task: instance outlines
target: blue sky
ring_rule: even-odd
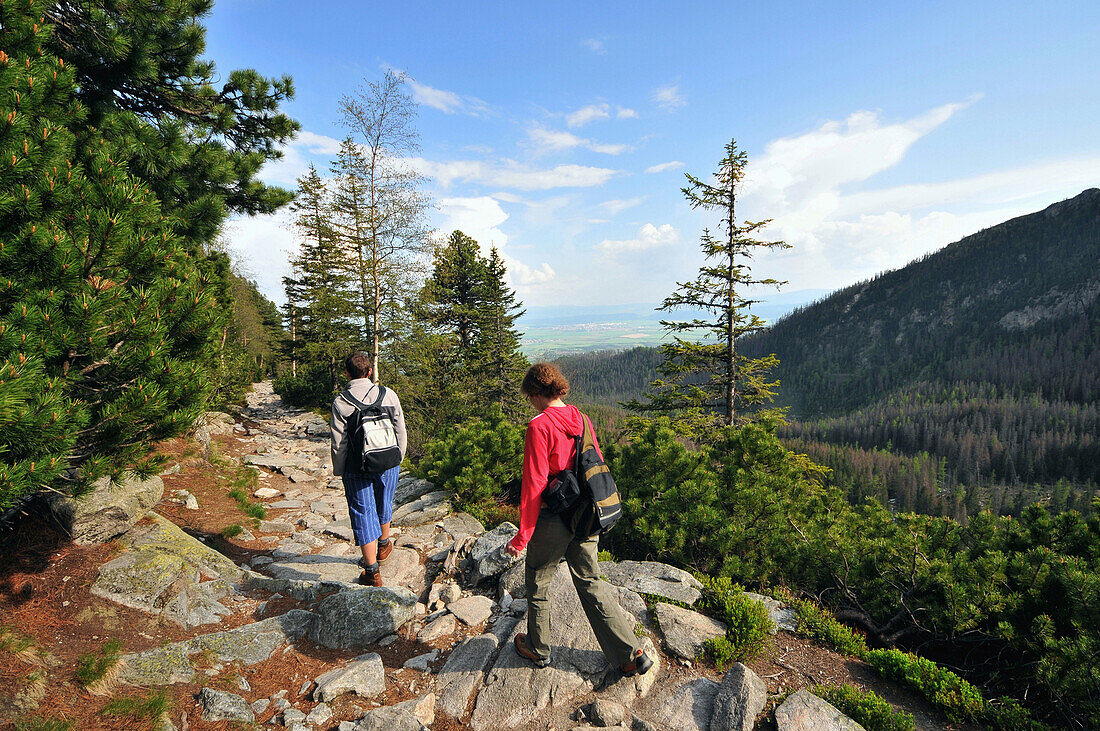
[[[262,177],[289,187],[310,161],[325,170],[341,137],[338,99],[393,68],[405,71],[420,108],[421,153],[408,162],[432,178],[433,222],[444,235],[457,228],[502,251],[520,297],[530,305],[658,302],[699,268],[698,234],[713,221],[687,207],[680,193],[684,171],[701,176],[713,171],[731,137],[751,158],[738,217],[774,220],[765,233],[793,245],[792,250],[758,257],[753,273],[789,281],[784,290],[834,289],[898,266],[977,230],[1100,185],[1100,42],[1100,2],[755,3],[450,3],[278,2],[270,0],[221,0],[207,19],[207,54],[223,72],[242,67],[294,78],[297,95],[285,110],[302,123],[303,133]],[[295,244],[284,214],[233,221],[226,237],[266,294],[281,301],[280,280]]]

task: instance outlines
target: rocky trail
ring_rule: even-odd
[[[398,484],[393,523],[396,549],[382,565],[384,588],[362,587],[341,481],[330,474],[327,423],[314,413],[284,407],[268,383],[259,383],[237,415],[208,413],[191,441],[165,445],[175,461],[160,477],[101,487],[84,500],[54,499],[53,510],[72,542],[42,542],[47,530],[28,538],[0,576],[4,637],[23,637],[27,648],[17,654],[0,644],[0,723],[38,715],[69,718],[76,728],[220,729],[245,727],[397,731],[431,729],[650,729],[697,730],[752,729],[768,707],[778,729],[861,728],[802,687],[816,683],[847,682],[871,686],[916,714],[919,728],[950,728],[912,699],[880,683],[864,668],[793,636],[793,613],[762,596],[780,630],[765,658],[722,673],[693,661],[707,638],[724,634],[725,626],[688,608],[701,597],[698,582],[684,571],[658,563],[601,562],[601,571],[638,622],[636,631],[658,664],[643,677],[626,678],[608,665],[590,630],[563,563],[552,587],[553,660],[550,667],[538,670],[517,655],[511,639],[526,626],[522,558],[511,559],[499,550],[517,530],[509,523],[488,531],[472,516],[454,510],[447,494],[424,480],[403,476]],[[82,687],[73,680],[73,666],[113,638],[121,643],[118,660],[101,679]],[[168,711],[145,717],[108,712],[108,697],[144,698],[163,689]],[[265,517],[252,521],[241,511],[251,503],[264,506]]]

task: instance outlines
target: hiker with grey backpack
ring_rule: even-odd
[[[508,555],[517,556],[526,548],[525,585],[528,602],[527,632],[515,636],[515,652],[542,668],[551,664],[549,595],[551,581],[560,561],[565,558],[584,611],[604,654],[625,675],[645,674],[654,665],[633,633],[634,622],[617,601],[609,586],[599,578],[597,556],[599,535],[611,527],[621,514],[618,492],[603,460],[590,420],[577,409],[561,400],[569,391],[569,383],[555,365],[537,362],[526,373],[520,389],[538,413],[529,423],[526,433],[520,503],[520,530],[504,549]]]
[[[392,552],[393,546],[389,533],[399,469],[407,447],[406,427],[400,401],[396,393],[372,381],[373,365],[369,354],[360,351],[350,355],[344,362],[349,386],[333,400],[331,424],[331,450],[334,476],[342,476],[355,543],[361,548],[363,571],[357,582],[369,586],[383,586],[380,565]]]

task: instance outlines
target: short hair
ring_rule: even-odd
[[[539,362],[529,368],[522,382],[521,391],[528,396],[540,396],[548,398],[562,397],[568,394],[570,386],[568,381],[557,366],[546,362]]]
[[[364,351],[358,351],[349,355],[345,360],[345,368],[348,373],[353,379],[368,378],[372,376],[373,370],[373,363],[370,355]]]

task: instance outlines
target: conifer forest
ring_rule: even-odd
[[[777,588],[820,602],[875,647],[911,650],[950,668],[980,687],[998,713],[975,720],[997,728],[1100,727],[1100,247],[1100,189],[989,228],[905,266],[844,289],[770,324],[752,314],[761,292],[785,283],[753,273],[754,256],[785,247],[763,222],[742,221],[737,198],[750,168],[730,129],[711,166],[680,177],[685,203],[710,220],[691,255],[702,261],[696,277],[661,295],[665,346],[560,357],[575,403],[592,417],[623,500],[625,517],[601,545],[620,559],[656,560],[752,589]],[[428,180],[403,162],[419,150],[418,106],[404,74],[382,69],[339,99],[343,138],[329,170],[310,165],[291,190],[263,183],[258,173],[301,128],[283,109],[296,92],[290,77],[268,78],[251,69],[219,72],[204,58],[203,21],[212,0],[151,4],[81,0],[0,0],[0,511],[13,521],[46,492],[81,493],[103,476],[160,471],[155,444],[188,432],[201,412],[238,402],[253,382],[271,379],[283,402],[324,413],[345,384],[344,359],[352,350],[369,353],[377,381],[401,394],[411,445],[403,468],[452,492],[455,504],[491,526],[516,516],[501,499],[501,486],[521,475],[525,424],[534,414],[518,387],[530,362],[521,352],[524,308],[500,250],[459,230],[433,230]],[[286,211],[297,243],[277,306],[234,260],[228,217]]]

